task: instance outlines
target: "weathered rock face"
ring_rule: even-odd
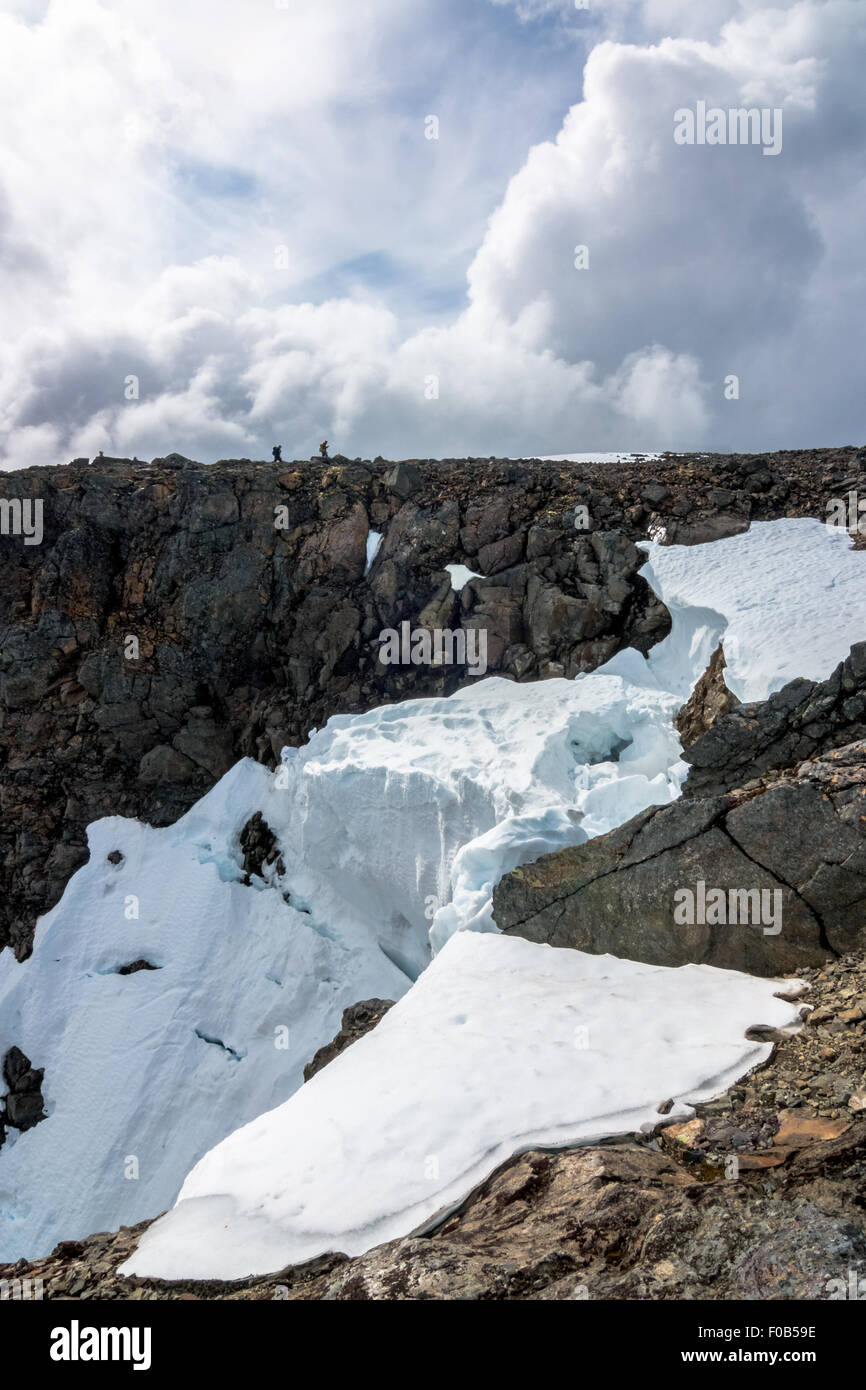
[[[44,535],[40,545],[6,534],[0,542],[0,948],[11,942],[20,958],[29,952],[35,918],[57,900],[70,874],[86,860],[84,826],[105,814],[126,814],[164,825],[176,819],[242,754],[273,764],[283,744],[297,744],[335,713],[363,710],[412,695],[448,693],[467,680],[465,667],[384,666],[378,659],[378,634],[401,623],[487,629],[489,671],[524,681],[590,670],[627,644],[645,651],[668,632],[669,617],[636,573],[643,559],[633,543],[658,524],[677,540],[703,538],[700,528],[742,529],[751,518],[825,514],[827,498],[866,484],[862,452],[841,450],[756,457],[669,458],[610,467],[479,460],[386,462],[256,463],[244,460],[203,467],[174,456],[148,463],[106,459],[4,474],[3,495],[42,502]],[[455,594],[442,567],[456,561],[484,574]],[[368,530],[384,535],[374,562],[365,574]]]
[[[312,1060],[304,1067],[304,1081],[308,1081],[325,1066],[376,1026],[394,1004],[394,1000],[369,999],[350,1006],[343,1011],[340,1030],[331,1041],[319,1049]]]
[[[624,1143],[557,1154],[529,1151],[498,1171],[473,1198],[470,1207],[429,1239],[410,1238],[379,1249],[320,1276],[308,1287],[287,1285],[293,1298],[412,1300],[422,1298],[575,1300],[791,1298],[827,1298],[832,1279],[847,1283],[848,1269],[866,1254],[862,1221],[852,1224],[855,1182],[850,1179],[835,1190],[829,1212],[820,1201],[820,1178],[858,1165],[862,1173],[866,1124],[856,1130],[791,1164],[788,1201],[746,1183],[702,1183],[664,1153]]]
[[[754,788],[710,798],[693,798],[641,813],[615,832],[544,857],[505,876],[494,891],[494,917],[501,930],[533,941],[671,966],[694,962],[770,976],[818,963],[829,955],[866,945],[866,744],[859,741]]]
[[[727,712],[721,709],[702,732],[689,715],[689,726],[697,735],[682,756],[692,766],[683,789],[686,797],[715,796],[755,780],[866,736],[866,641],[853,646],[848,657],[825,682],[796,679],[763,702],[742,704]]]
[[[866,1238],[858,1190],[866,1177],[866,1123],[860,1121],[835,1140],[809,1146],[769,1183],[764,1173],[744,1173],[740,1181],[707,1180],[665,1151],[628,1142],[555,1153],[529,1151],[497,1170],[453,1219],[429,1237],[407,1237],[350,1260],[338,1254],[261,1279],[239,1283],[176,1283],[123,1279],[113,1272],[134,1251],[148,1223],[81,1242],[64,1242],[49,1259],[0,1268],[0,1277],[43,1280],[45,1297],[111,1300],[482,1300],[629,1300],[826,1299],[845,1296],[851,1267],[862,1271],[866,1257]]]

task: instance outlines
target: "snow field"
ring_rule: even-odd
[[[781,1028],[797,1020],[796,1006],[773,997],[780,984],[698,965],[673,970],[542,946],[517,939],[464,932],[452,938],[413,988],[375,1029],[322,1070],[287,1103],[232,1134],[201,1160],[186,1179],[175,1208],[152,1226],[120,1273],[167,1278],[235,1278],[268,1273],[336,1249],[352,1256],[410,1232],[448,1211],[511,1154],[536,1145],[552,1147],[633,1130],[659,1121],[657,1106],[670,1096],[678,1100],[670,1118],[692,1113],[684,1101],[707,1098],[769,1055],[770,1046],[746,1041],[745,1030],[758,1020]]]

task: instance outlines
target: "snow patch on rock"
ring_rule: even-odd
[[[796,1006],[774,997],[780,983],[695,965],[675,970],[550,948],[512,938],[464,933],[454,937],[410,991],[370,1033],[329,1065],[286,1104],[239,1130],[205,1157],[188,1176],[175,1208],[152,1226],[120,1273],[163,1278],[236,1278],[267,1273],[336,1250],[353,1256],[422,1227],[449,1210],[511,1154],[537,1145],[555,1147],[633,1130],[659,1122],[658,1105],[669,1096],[677,1102],[668,1119],[687,1118],[691,1103],[715,1095],[770,1054],[770,1045],[747,1041],[745,1030],[758,1022],[781,1028],[797,1020]]]

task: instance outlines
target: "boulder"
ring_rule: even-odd
[[[493,892],[494,917],[501,931],[537,942],[668,966],[695,962],[769,977],[816,964],[832,955],[866,947],[866,744],[860,741],[752,789],[710,798],[683,799],[664,808],[644,811],[614,832],[544,857],[505,876]]]
[[[421,486],[422,476],[417,466],[409,463],[398,463],[385,474],[385,485],[391,493],[405,501]]]
[[[142,782],[147,783],[164,781],[169,782],[186,782],[194,775],[195,765],[191,759],[168,745],[158,745],[142,757],[139,767],[139,777]]]
[[[3,1057],[2,1076],[8,1089],[5,1099],[5,1109],[0,1104],[0,1148],[6,1136],[6,1127],[15,1128],[21,1131],[30,1129],[45,1118],[42,1088],[44,1069],[32,1067],[30,1060],[18,1046],[12,1046]]]

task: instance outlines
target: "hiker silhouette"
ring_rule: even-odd
[[[328,459],[328,441],[326,440],[320,444],[319,449],[321,455],[323,459]]]
[[[278,462],[282,462],[281,450],[281,446],[275,445],[272,450],[273,461]]]

